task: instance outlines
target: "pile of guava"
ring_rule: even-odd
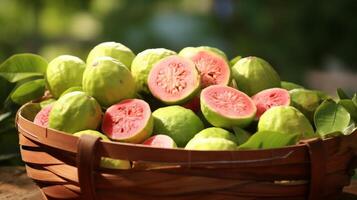
[[[93,47],[86,59],[68,55],[61,55],[50,62],[47,67],[46,80],[47,88],[51,95],[46,101],[40,102],[41,108],[34,120],[35,124],[78,136],[85,134],[95,135],[106,141],[126,142],[150,146],[154,148],[182,148],[192,150],[245,150],[283,147],[296,144],[305,139],[320,138],[351,134],[356,130],[357,114],[357,98],[355,93],[352,98],[339,89],[339,97],[332,97],[320,91],[307,89],[292,82],[282,81],[276,70],[264,59],[252,56],[246,57],[236,56],[230,61],[224,52],[216,48],[207,46],[187,47],[177,52],[164,48],[146,49],[136,55],[125,45],[114,42],[106,42]],[[126,169],[131,166],[129,161],[102,158],[102,167]]]

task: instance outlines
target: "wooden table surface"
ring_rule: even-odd
[[[41,198],[40,190],[37,187],[32,181],[32,180],[27,177],[24,167],[0,167],[0,200],[40,200]],[[343,194],[340,198],[340,200],[357,200],[357,180],[352,181],[351,185],[345,188]]]

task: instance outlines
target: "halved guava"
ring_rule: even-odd
[[[191,59],[195,64],[201,76],[201,84],[202,88],[212,85],[229,85],[230,81],[231,74],[230,67],[227,61],[221,54],[202,48],[193,48],[189,49],[185,48],[178,54]]]
[[[162,48],[155,48],[153,49],[147,49],[137,54],[137,55],[134,59],[131,66],[131,72],[134,78],[135,79],[137,92],[143,93],[145,94],[149,94],[150,92],[148,88],[147,83],[148,76],[151,70],[155,63],[164,58],[171,55],[175,55],[177,53],[173,51],[168,49]]]
[[[279,88],[271,88],[262,91],[254,95],[252,98],[257,108],[256,118],[260,119],[260,117],[264,112],[272,107],[285,105],[286,106],[290,105],[290,98],[289,91],[285,89]]]
[[[157,135],[152,136],[143,142],[144,145],[153,146],[153,147],[168,148],[176,148],[177,146],[173,139],[167,135],[159,134]]]
[[[36,115],[34,119],[34,123],[41,126],[46,127],[48,127],[49,115],[52,109],[52,105],[49,105],[45,107],[40,110]]]
[[[233,88],[227,86],[217,85],[212,85],[202,90],[201,95],[201,108],[202,112],[205,117],[213,126],[225,128],[231,128],[235,126],[244,127],[248,125],[253,119],[256,113],[256,107],[254,103],[249,96],[242,92]]]
[[[199,91],[200,85],[200,77],[194,63],[190,60],[180,56],[173,55],[165,58],[156,63],[152,69],[149,74],[148,81],[149,90],[151,91],[152,95],[163,102],[167,104],[178,104],[183,103],[192,98]]]
[[[133,143],[141,143],[151,135],[153,130],[153,119],[149,104],[142,100],[138,99],[127,99],[109,107],[106,111],[103,118],[102,126],[102,130],[107,136],[113,140],[128,142]]]

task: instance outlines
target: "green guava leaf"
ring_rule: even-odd
[[[316,110],[314,116],[314,121],[316,129],[316,131],[320,136],[324,138],[327,135],[336,132],[341,132],[341,133],[347,128],[350,123],[351,117],[349,113],[343,106],[338,104],[332,100],[325,100]]]
[[[0,111],[1,109],[4,105],[4,103],[6,99],[10,93],[12,89],[14,86],[14,84],[7,81],[7,80],[0,76]]]
[[[337,88],[337,94],[340,100],[341,99],[350,99],[350,98],[341,88]]]
[[[248,141],[238,147],[238,149],[243,150],[261,149],[278,148],[296,144],[299,140],[300,138],[299,134],[293,134],[283,133],[271,131],[261,131],[254,134],[250,137]]]
[[[251,136],[251,134],[250,134],[245,130],[239,127],[233,127],[234,135],[235,133],[236,141],[237,145],[240,145],[246,142]]]
[[[352,99],[353,102],[356,107],[357,107],[357,93],[355,93]]]
[[[41,97],[42,96],[43,96],[45,89],[45,80],[43,79],[36,79],[38,80],[34,80],[26,82],[15,88],[11,95],[11,100],[17,104],[23,105],[24,104],[30,101]]]
[[[353,100],[349,99],[342,99],[340,100],[339,100],[338,104],[343,106],[350,114],[354,122],[357,122],[357,107],[354,103]]]
[[[10,82],[15,82],[23,80],[32,77],[43,77],[46,71],[47,65],[48,64],[46,60],[40,56],[38,55],[24,53],[26,54],[17,54],[12,56],[5,61],[0,65],[0,75]]]

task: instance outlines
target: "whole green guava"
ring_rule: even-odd
[[[194,150],[236,150],[237,148],[237,146],[233,141],[222,138],[202,138],[198,139],[193,139],[190,141],[188,143],[185,148],[185,149]]]
[[[83,73],[86,67],[85,63],[79,58],[74,56],[66,55],[61,56],[57,57],[51,61],[48,65],[46,72],[46,77],[45,75],[47,87],[55,98],[59,98],[62,93],[66,90],[71,87],[82,86],[82,79]]]
[[[158,109],[152,113],[154,120],[154,134],[164,134],[170,136],[175,142],[179,147],[184,147],[191,138],[192,138],[200,131],[205,127],[199,117],[191,110],[180,106],[169,106],[163,107]]]
[[[104,168],[115,169],[130,169],[131,167],[131,165],[129,161],[125,160],[114,159],[106,157],[102,157],[100,162],[100,166]],[[100,137],[103,141],[110,141],[108,137],[101,133],[97,131],[93,130],[86,130],[78,132],[77,132],[72,135],[79,137],[84,134],[96,136]]]
[[[129,48],[124,45],[120,43],[114,42],[103,42],[94,47],[90,52],[87,58],[87,65],[91,66],[93,61],[99,57],[107,56],[115,59],[122,63],[130,70],[130,67],[132,62],[135,57],[135,55]]]
[[[68,133],[74,133],[82,130],[91,129],[96,129],[99,125],[101,121],[102,115],[101,107],[96,100],[92,97],[83,92],[76,91],[74,92],[68,93],[61,97],[53,104],[52,109],[49,116],[49,128],[55,129],[61,131]]]
[[[174,51],[162,48],[157,48],[153,49],[147,49],[139,53],[134,59],[131,66],[131,72],[135,80],[138,92],[142,92],[147,94],[150,93],[149,90],[147,83],[148,76],[154,64],[160,60],[168,56],[177,54]]]
[[[233,77],[237,83],[238,89],[251,96],[265,89],[277,87],[281,86],[280,82],[280,78],[278,74],[268,62],[260,58],[251,56],[250,57],[246,57],[239,60],[232,68]]]
[[[107,107],[116,103],[124,99],[133,98],[135,95],[135,82],[129,70],[120,62],[110,57],[99,57],[90,65],[87,66],[84,72],[83,77],[82,89],[89,95],[95,98],[102,106]]]
[[[282,133],[293,134],[298,134],[301,139],[311,138],[314,137],[318,137],[318,135],[314,133],[314,130],[308,119],[301,112],[295,108],[291,106],[276,106],[269,109],[265,112],[261,116],[258,123],[258,131],[273,131]]]
[[[234,135],[230,132],[224,129],[215,127],[211,127],[203,130],[196,134],[191,141],[194,140],[198,139],[213,138],[221,138],[226,139],[231,141],[236,142],[236,139]]]

